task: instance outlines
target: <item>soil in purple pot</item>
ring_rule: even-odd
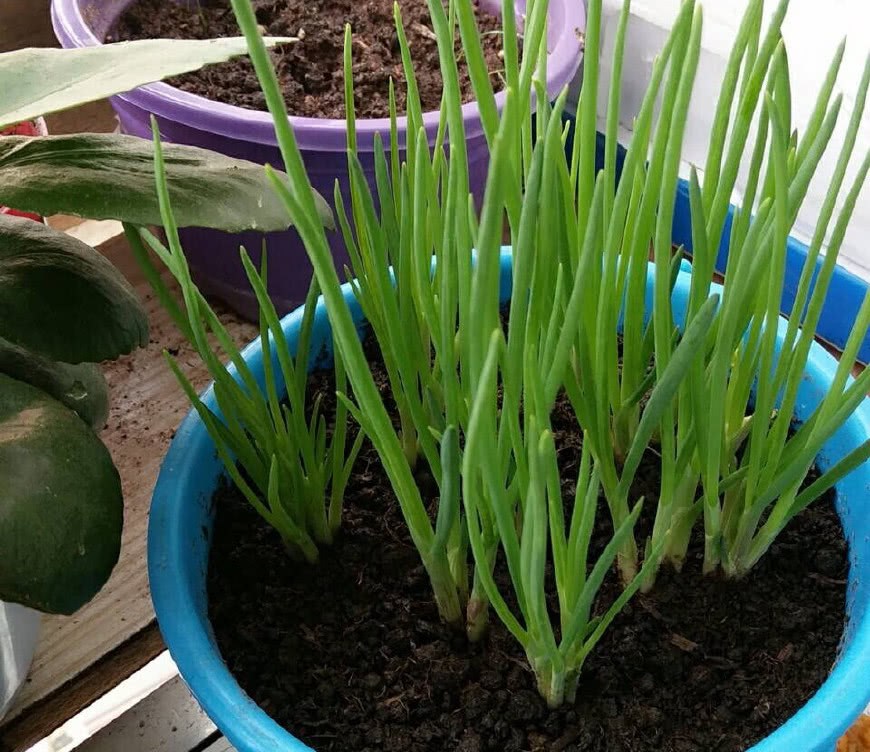
[[[742,583],[701,576],[703,535],[695,537],[683,573],[662,572],[651,594],[636,597],[618,617],[585,664],[576,702],[551,712],[538,695],[523,652],[493,614],[487,639],[474,646],[439,622],[427,577],[410,541],[390,484],[374,450],[365,444],[347,491],[342,533],[334,546],[324,549],[317,567],[291,562],[276,535],[235,490],[225,485],[215,493],[216,517],[208,574],[209,614],[222,655],[244,690],[282,725],[320,752],[739,752],[763,738],[794,714],[824,681],[836,659],[844,624],[848,552],[831,494],[797,517],[751,574]],[[563,479],[575,477],[580,440],[574,415],[566,401],[558,404],[553,418]],[[632,496],[644,495],[653,511],[658,487],[659,460],[650,452],[640,469]],[[593,547],[600,552],[613,531],[601,500]],[[617,577],[611,573],[595,608],[605,609],[620,592]],[[417,479],[425,500],[434,508],[438,491],[432,479],[421,474]],[[314,374],[309,383],[333,405],[329,375]],[[649,514],[638,525],[639,540],[649,532]],[[501,565],[496,572],[505,593],[510,589]],[[565,499],[573,498],[572,481],[565,480]]]
[[[350,22],[353,33],[355,100],[357,118],[389,117],[388,80],[394,78],[398,111],[405,113],[405,82],[393,15],[393,0],[253,0],[259,24],[267,35],[296,37],[300,41],[275,48],[271,53],[290,115],[341,119],[345,118],[343,67],[344,27]],[[163,0],[136,0],[122,16],[106,41],[158,38],[182,38],[203,39],[240,35],[229,0],[192,0],[187,6]],[[249,60],[243,57],[170,80],[173,85],[208,98],[253,109],[266,110],[265,100]],[[442,84],[437,46],[425,0],[399,0],[424,112],[440,108]],[[503,88],[501,22],[498,17],[475,8],[486,61],[496,91]],[[456,47],[463,101],[473,101],[473,92],[457,31]]]

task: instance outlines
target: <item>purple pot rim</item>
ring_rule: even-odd
[[[158,81],[117,96],[132,105],[162,118],[200,130],[231,138],[272,146],[277,144],[271,116],[268,112],[248,109],[215,101],[177,88]],[[582,58],[582,42],[576,31],[584,31],[586,20],[585,4],[576,0],[550,0],[551,5],[560,5],[566,18],[548,55],[547,74],[547,88],[551,97],[555,97],[573,78]],[[346,125],[344,119],[289,116],[299,148],[323,151],[344,151],[346,147]],[[64,48],[77,48],[102,44],[81,15],[77,0],[51,0],[51,17],[54,33]],[[376,132],[387,138],[390,132],[390,118],[357,119],[356,124],[360,148],[372,149]],[[483,134],[476,100],[463,105],[462,110],[467,139]],[[436,135],[440,113],[435,110],[424,113],[423,124],[430,139]],[[397,121],[399,133],[404,134],[407,127],[407,116],[400,116]],[[507,93],[503,91],[496,94],[496,105],[501,110]]]

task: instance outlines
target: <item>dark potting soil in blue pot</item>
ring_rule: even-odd
[[[638,597],[616,620],[584,666],[576,703],[551,712],[538,694],[523,651],[494,615],[487,640],[474,647],[439,621],[427,575],[412,544],[387,477],[373,448],[366,442],[347,490],[341,537],[312,568],[290,561],[280,540],[235,488],[223,485],[214,496],[216,515],[208,572],[209,616],[221,652],[241,687],[278,722],[317,752],[482,750],[602,752],[661,752],[683,750],[743,751],[787,721],[823,683],[836,656],[843,629],[848,561],[843,531],[830,494],[797,518],[747,579],[738,583],[700,576],[704,532],[698,528],[684,573],[662,572],[651,594]],[[564,397],[557,405],[553,420],[563,478],[573,478],[579,461],[579,435],[575,414]],[[650,451],[640,471],[631,497],[645,496],[652,512],[659,487],[660,460]],[[335,404],[331,370],[310,376],[311,397],[321,393],[328,413]],[[613,533],[607,508],[602,500],[592,549],[596,558]],[[437,502],[438,488],[430,476],[419,472],[417,480],[429,508]],[[622,590],[614,573],[598,597],[605,609]],[[649,515],[638,523],[639,541],[652,530]],[[505,569],[496,569],[503,593],[511,590]],[[387,391],[387,376],[381,367],[375,380]]]

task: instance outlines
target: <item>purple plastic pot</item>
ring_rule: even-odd
[[[150,138],[150,115],[155,115],[165,140],[211,149],[238,158],[276,165],[282,164],[269,114],[215,102],[158,82],[112,98],[122,132]],[[264,235],[257,233],[234,235],[190,227],[182,232],[182,240],[194,277],[204,293],[217,296],[247,317],[255,318],[257,309],[239,258],[239,244],[244,244],[256,260],[264,237],[269,251],[270,293],[282,314],[303,302],[311,276],[311,266],[299,236],[292,230]],[[290,117],[313,187],[331,202],[336,178],[349,206],[349,190],[345,151],[346,133],[345,120]],[[51,12],[55,35],[65,48],[101,44],[114,23],[132,0],[52,0]],[[573,78],[582,56],[581,32],[585,30],[585,5],[579,0],[550,0],[548,91],[553,97]],[[479,201],[483,194],[489,157],[476,102],[463,106],[472,193]],[[389,141],[389,119],[369,119],[357,121],[359,155],[370,184],[374,186],[374,133]],[[348,260],[339,231],[330,236],[334,259],[340,272]],[[435,141],[439,113],[431,112],[423,117],[431,145]],[[400,145],[404,140],[406,119],[398,119]],[[499,0],[482,0],[482,5],[497,12]],[[525,9],[525,0],[517,0],[518,24]],[[497,96],[499,108],[504,102],[504,93]]]

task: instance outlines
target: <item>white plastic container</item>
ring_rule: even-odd
[[[25,679],[34,654],[39,633],[40,621],[40,613],[16,604],[0,603],[0,719],[5,715],[17,691]]]

